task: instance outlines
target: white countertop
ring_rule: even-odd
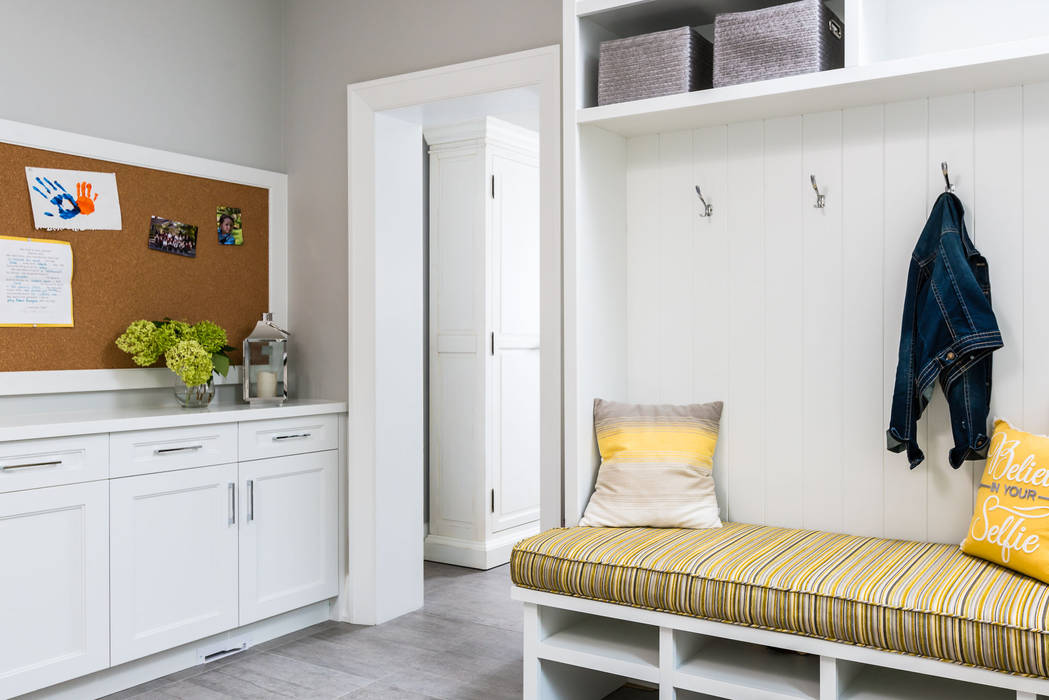
[[[216,404],[200,409],[181,409],[172,399],[171,404],[145,408],[106,408],[61,412],[14,413],[0,416],[0,442],[5,441],[30,439],[196,425],[286,418],[347,412],[347,404],[343,402],[316,400],[289,400],[282,406],[255,407],[239,403]]]

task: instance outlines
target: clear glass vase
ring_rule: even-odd
[[[188,386],[175,374],[173,387],[175,398],[182,407],[187,408],[198,408],[207,407],[212,400],[215,394],[213,379],[210,379],[204,384],[193,386]]]

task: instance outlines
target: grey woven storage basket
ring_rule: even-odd
[[[718,14],[715,19],[714,65],[713,86],[717,87],[838,68],[844,66],[844,26],[840,19],[819,0],[802,0],[792,3],[744,12]]]
[[[674,29],[621,39],[601,42],[599,50],[598,85],[598,104],[603,105],[697,90],[712,87],[713,46],[689,27]]]

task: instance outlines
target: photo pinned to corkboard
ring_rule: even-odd
[[[217,225],[218,241],[220,245],[231,245],[240,246],[244,243],[241,214],[241,209],[236,207],[219,206],[216,213]]]
[[[149,233],[148,245],[150,249],[187,257],[196,257],[198,227],[188,224],[152,215]]]

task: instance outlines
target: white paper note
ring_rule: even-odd
[[[0,326],[73,327],[72,296],[72,281],[73,264],[71,244],[65,241],[5,237],[0,235]]]
[[[27,184],[36,228],[51,230],[122,230],[121,215],[115,174],[96,172],[26,167]]]

